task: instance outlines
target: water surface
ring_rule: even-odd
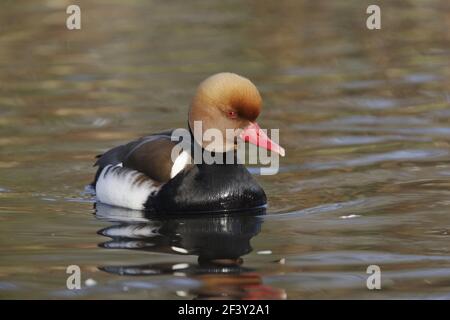
[[[382,9],[382,30],[370,31],[365,28],[367,1],[218,1],[78,1],[82,10],[82,31],[67,31],[65,8],[71,1],[48,0],[44,1],[2,1],[0,15],[0,298],[140,298],[144,299],[241,298],[302,299],[321,298],[450,298],[450,148],[450,62],[449,2],[444,0],[378,1]],[[94,197],[84,189],[94,175],[93,157],[109,148],[148,133],[185,125],[188,105],[197,84],[206,77],[220,71],[233,71],[249,77],[260,88],[265,108],[259,120],[262,127],[280,129],[281,143],[287,151],[278,175],[257,177],[268,195],[269,207],[266,216],[200,217],[192,219],[156,219],[108,207],[94,208]],[[82,270],[83,289],[74,291],[66,289],[66,267],[77,264]],[[382,269],[382,290],[369,291],[366,287],[366,268],[373,263]]]

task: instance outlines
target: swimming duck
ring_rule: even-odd
[[[186,213],[225,212],[264,208],[266,204],[266,196],[264,191],[240,161],[225,161],[227,159],[236,159],[237,143],[243,140],[284,156],[284,149],[270,139],[255,121],[261,110],[262,99],[256,87],[250,80],[233,73],[218,73],[206,79],[199,85],[190,106],[188,117],[188,136],[191,148],[174,154],[174,148],[180,144],[173,139],[174,130],[149,135],[111,149],[99,156],[95,164],[98,168],[93,184],[98,202],[120,207],[157,213]],[[205,155],[222,161],[195,161],[193,154],[199,149]],[[220,139],[205,141],[204,136],[209,130],[215,130],[222,134]],[[197,124],[201,124],[199,131]]]

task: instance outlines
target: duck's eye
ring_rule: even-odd
[[[237,112],[235,111],[227,111],[227,116],[232,119],[238,118],[237,117]]]

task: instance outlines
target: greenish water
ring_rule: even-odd
[[[450,298],[450,168],[449,159],[450,125],[450,5],[445,0],[377,1],[382,10],[382,30],[370,31],[365,28],[367,1],[171,1],[77,1],[82,11],[82,31],[68,31],[65,26],[67,0],[3,1],[0,6],[0,298],[141,298],[145,299],[240,298],[308,299],[313,298]],[[219,71],[234,71],[253,80],[264,98],[264,109],[259,121],[263,128],[280,128],[281,143],[287,151],[278,175],[256,177],[268,194],[269,208],[266,217],[235,217],[156,220],[102,206],[96,216],[93,196],[84,190],[96,171],[92,166],[95,155],[140,135],[185,125],[188,104],[199,81]],[[77,264],[82,269],[82,290],[66,289],[66,267]],[[366,289],[367,267],[372,264],[381,266],[382,290]],[[237,259],[210,264],[197,257],[217,254]],[[86,279],[95,279],[95,286],[84,285]]]

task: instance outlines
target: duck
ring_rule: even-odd
[[[201,82],[196,91],[189,107],[185,139],[189,142],[190,147],[173,152],[181,144],[173,138],[177,128],[144,136],[128,143],[113,148],[98,156],[94,166],[98,167],[92,186],[94,188],[97,202],[112,206],[158,214],[213,213],[259,210],[267,207],[267,195],[241,161],[237,161],[238,143],[249,143],[268,150],[278,155],[284,156],[285,152],[281,146],[269,138],[256,122],[262,107],[262,99],[257,87],[248,79],[235,73],[223,72],[212,75]],[[223,161],[196,161],[194,154],[199,149],[202,155]],[[220,133],[219,138],[207,141],[203,138],[209,129]]]

